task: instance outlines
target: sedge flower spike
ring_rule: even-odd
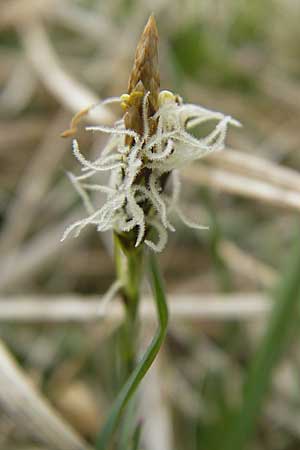
[[[185,219],[179,205],[180,185],[179,170],[188,164],[212,153],[224,149],[228,125],[240,126],[239,122],[229,116],[192,104],[185,104],[181,97],[165,90],[159,91],[159,77],[157,67],[157,30],[153,16],[151,16],[138,45],[133,69],[129,82],[128,94],[108,99],[104,103],[119,103],[125,112],[124,116],[111,127],[99,125],[85,127],[89,131],[105,133],[110,136],[99,157],[91,162],[81,153],[77,139],[73,139],[73,152],[82,167],[80,175],[69,174],[70,179],[81,197],[88,212],[87,217],[72,224],[65,231],[62,240],[72,233],[77,236],[86,225],[95,225],[98,231],[112,230],[122,236],[129,236],[136,248],[143,243],[157,252],[161,252],[167,243],[168,231],[175,231],[171,218],[174,213],[189,227],[201,229],[208,228]],[[214,123],[214,129],[199,140],[189,132],[192,128],[208,122]],[[97,178],[102,170],[110,173],[108,185],[98,184]],[[97,207],[96,191],[101,195],[106,195],[106,200],[101,208]]]

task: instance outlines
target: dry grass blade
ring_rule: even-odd
[[[16,148],[22,144],[27,144],[28,141],[34,141],[42,136],[48,124],[48,120],[46,118],[36,117],[31,118],[26,118],[14,120],[10,122],[0,124],[0,153],[6,153],[8,148],[14,147]],[[14,132],[17,128],[18,133]]]
[[[257,258],[242,250],[234,243],[226,240],[221,241],[219,250],[221,255],[228,266],[232,271],[242,275],[256,283],[258,282],[262,285],[268,287],[272,287],[279,277],[277,271]]]
[[[90,90],[82,85],[71,77],[62,67],[53,49],[45,31],[42,25],[37,23],[31,23],[28,27],[20,29],[22,40],[27,56],[31,62],[35,71],[43,83],[50,91],[63,105],[74,113],[86,107],[99,101],[98,97]],[[103,106],[99,106],[95,115],[103,124],[111,124],[114,119],[112,114],[108,109]]]
[[[15,116],[19,113],[30,103],[36,88],[36,79],[28,62],[23,58],[19,58],[12,71],[0,95],[0,107],[5,111],[7,111]]]
[[[273,184],[278,187],[282,187],[288,189],[300,192],[300,174],[295,170],[281,166],[270,161],[251,154],[229,149],[226,150],[211,156],[208,162],[212,162],[216,166],[220,166],[226,169],[235,170],[249,177],[251,176]]]
[[[81,211],[81,207],[77,210],[70,214],[64,222],[52,226],[38,234],[23,246],[21,251],[11,251],[1,263],[0,278],[0,290],[13,290],[21,282],[32,277],[43,269],[45,265],[55,258],[56,256],[65,252],[71,247],[79,242],[80,236],[75,240],[70,239],[60,244],[59,239],[62,235],[67,225],[80,217]]]
[[[10,0],[0,6],[2,6],[0,22],[0,29],[8,27],[21,25],[28,21],[32,21],[33,18],[38,18],[42,15],[47,12],[49,8],[54,2],[54,0]]]
[[[59,132],[66,126],[67,122],[65,113],[61,112],[57,116],[47,130],[45,137],[32,160],[28,164],[27,168],[18,184],[16,195],[13,201],[9,205],[5,224],[2,230],[2,235],[0,239],[0,251],[3,252],[13,247],[16,248],[26,234],[31,224],[34,220],[37,210],[47,190],[58,165],[64,154],[66,147],[66,142],[58,138]]]
[[[0,297],[0,322],[65,322],[82,322],[91,321],[103,318],[110,321],[119,321],[123,316],[124,312],[121,302],[114,302],[107,308],[102,307],[100,297],[84,297],[71,294],[57,297],[46,296],[32,297],[34,296]],[[217,294],[181,295],[172,295],[170,299],[170,310],[171,320],[196,320],[200,319],[221,320],[246,320],[259,317],[269,312],[271,306],[266,296],[257,292],[252,293],[240,293],[227,295]],[[148,320],[155,320],[155,310],[150,298],[145,298],[141,305],[141,318]]]
[[[70,249],[79,243],[82,238],[86,237],[88,230],[80,235],[76,240],[72,239],[65,240],[62,244],[59,241],[66,227],[71,223],[79,219],[83,215],[82,206],[74,210],[62,221],[41,231],[39,234],[35,234],[26,244],[21,247],[19,251],[13,250],[7,253],[5,260],[1,261],[0,266],[0,291],[7,290],[14,290],[17,285],[31,278],[44,269],[45,265],[48,264],[59,255],[65,254]],[[60,199],[63,203],[63,210],[68,210],[76,194],[76,190],[70,190],[71,196],[60,196],[60,191],[54,189],[53,192],[57,207]],[[101,233],[101,238],[104,245],[110,255],[112,255],[112,244],[111,235],[107,233]],[[99,140],[95,140],[95,149],[99,147]],[[62,138],[61,140],[62,145],[66,145]]]
[[[266,408],[266,415],[269,420],[274,421],[281,427],[287,430],[294,435],[300,438],[300,420],[299,413],[295,413],[295,411],[291,411],[291,409],[284,404],[280,398],[273,398],[270,403]]]
[[[88,449],[88,446],[76,433],[56,412],[43,396],[37,392],[22,372],[5,347],[0,341],[0,382],[1,386],[0,393],[0,399],[2,408],[18,422],[19,426],[24,426],[31,433],[34,438],[39,440],[47,445],[50,449],[65,450],[83,450]]]
[[[202,185],[228,193],[238,195],[243,197],[250,198],[275,206],[295,211],[300,211],[300,192],[285,189],[275,186],[270,183],[254,179],[250,177],[243,176],[232,172],[211,167],[197,165],[197,167],[192,167],[187,169],[182,173],[185,179],[197,185]]]
[[[117,35],[119,31],[109,16],[97,13],[86,8],[84,8],[73,2],[64,0],[57,8],[52,8],[50,17],[48,18],[53,22],[58,23],[74,32],[81,34],[83,38],[87,38],[95,41],[99,46],[99,40],[103,44],[104,42],[113,46],[114,42],[113,36]]]

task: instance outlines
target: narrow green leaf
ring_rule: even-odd
[[[122,421],[118,435],[117,450],[132,450],[132,446],[133,436],[135,433],[136,425],[136,417],[137,405],[135,396],[131,398],[128,402],[126,409],[125,409]]]
[[[274,307],[269,320],[264,338],[253,361],[246,381],[243,402],[239,412],[233,421],[226,439],[223,446],[223,450],[243,450],[255,428],[256,423],[260,415],[263,403],[271,383],[273,370],[284,350],[288,339],[298,319],[297,311],[300,299],[300,250],[299,239],[295,244],[295,252],[287,268],[286,275],[278,289],[274,294]]]
[[[142,426],[142,425],[143,424],[139,423],[136,428],[133,437],[133,445],[132,450],[138,450],[139,448],[141,434]]]
[[[149,273],[157,310],[159,322],[159,325],[156,333],[151,343],[145,353],[143,357],[134,370],[117,397],[107,421],[100,433],[96,442],[96,450],[108,450],[110,440],[121,418],[125,408],[128,402],[135,392],[147,372],[151,366],[157,355],[164,340],[167,331],[168,319],[168,311],[164,289],[158,266],[154,254],[151,253],[149,257]]]

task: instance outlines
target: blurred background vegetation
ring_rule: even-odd
[[[298,0],[152,0],[151,5],[145,0],[2,0],[0,18],[0,336],[0,447],[6,450],[83,449],[92,444],[116,393],[119,379],[116,333],[118,319],[98,320],[86,317],[70,320],[68,306],[52,316],[45,308],[35,319],[35,308],[64,301],[96,302],[115,278],[109,236],[99,236],[95,230],[85,230],[78,238],[59,243],[64,227],[85,212],[65,174],[66,170],[78,170],[68,141],[59,137],[74,113],[95,100],[125,93],[137,41],[150,12],[155,13],[160,35],[161,88],[178,92],[185,100],[230,114],[242,122],[243,129],[229,131],[227,157],[220,155],[199,163],[185,171],[182,204],[190,216],[210,226],[209,232],[195,232],[179,224],[161,258],[170,304],[177,302],[180,311],[172,321],[165,347],[139,393],[140,416],[145,425],[140,450],[241,450],[296,450],[300,448],[300,396],[299,311],[298,305],[300,277],[299,265],[300,155],[300,4]],[[103,138],[92,138],[81,131],[82,149],[93,154],[101,149]],[[141,349],[153,333],[153,321],[145,320],[142,327]],[[184,311],[197,302],[199,309]]]

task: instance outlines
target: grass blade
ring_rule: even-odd
[[[164,340],[167,331],[168,319],[168,311],[164,289],[162,280],[156,260],[155,256],[151,253],[149,257],[149,273],[158,315],[159,325],[155,335],[145,354],[132,373],[119,394],[113,406],[107,421],[104,426],[99,435],[95,446],[97,450],[107,450],[109,447],[109,442],[120,420],[126,406],[128,402],[135,392],[147,372],[151,366],[157,355]]]

